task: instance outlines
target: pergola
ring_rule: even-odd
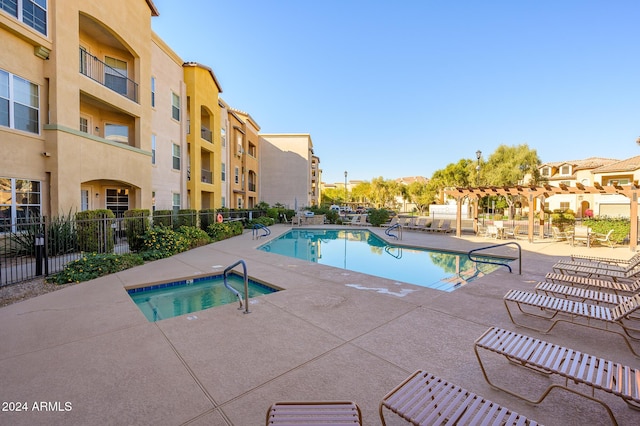
[[[528,223],[528,241],[533,243],[534,233],[534,199],[541,198],[540,207],[542,213],[544,205],[544,199],[553,195],[570,194],[616,194],[623,195],[631,200],[630,209],[630,250],[635,251],[638,239],[638,195],[640,187],[635,184],[622,186],[616,185],[604,187],[597,183],[592,186],[585,186],[577,182],[574,188],[561,183],[558,187],[547,184],[540,186],[531,185],[529,186],[481,187],[458,188],[445,190],[445,194],[456,199],[457,208],[456,217],[456,236],[461,236],[462,212],[462,205],[465,198],[473,200],[474,206],[474,230],[477,230],[478,222],[478,200],[487,196],[521,196],[529,202]],[[539,232],[544,233],[541,226]],[[544,218],[543,213],[539,217]]]

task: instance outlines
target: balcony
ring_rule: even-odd
[[[256,191],[256,184],[252,182],[249,182],[248,185],[248,190],[254,192]]]
[[[201,129],[201,138],[211,143],[212,141],[212,134],[211,130],[204,126],[202,126]]]
[[[212,183],[212,172],[208,170],[204,169],[202,169],[201,172],[201,182],[206,183]]]
[[[90,54],[84,49],[80,48],[80,68],[79,72],[106,87],[137,103],[138,103],[138,84],[130,79],[119,70],[111,67],[100,60],[96,57]]]

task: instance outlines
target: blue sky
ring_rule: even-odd
[[[386,179],[416,175],[427,176],[463,158],[475,158],[475,151],[481,150],[486,159],[498,146],[527,144],[536,151],[543,162],[581,159],[593,156],[622,159],[640,154],[636,140],[640,135],[640,2],[636,0],[466,0],[408,0],[397,2],[374,0],[247,0],[243,2],[202,0],[153,0],[161,15],[152,19],[152,28],[183,60],[199,62],[212,68],[223,88],[222,98],[233,107],[250,113],[265,133],[310,133],[326,183],[344,182],[344,170],[350,179],[367,180],[380,176]]]

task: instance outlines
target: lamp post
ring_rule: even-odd
[[[477,173],[477,185],[475,185],[479,187],[480,177],[480,161],[482,153],[480,150],[477,150],[476,153],[477,161],[477,165],[476,169]]]
[[[346,171],[344,172],[345,182],[345,209],[347,205],[347,180],[348,172]]]

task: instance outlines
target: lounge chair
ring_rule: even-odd
[[[513,229],[507,229],[505,228],[503,232],[503,237],[506,238],[511,238],[518,239],[520,236],[520,225],[516,225]]]
[[[393,217],[389,223],[382,224],[379,226],[384,227],[391,227],[399,223],[399,219],[397,215]]]
[[[571,237],[571,241],[572,247],[577,242],[582,242],[586,243],[587,247],[590,247],[593,235],[590,228],[586,226],[577,226],[574,228],[574,232]]]
[[[438,231],[442,225],[443,221],[444,220],[438,219],[439,220],[433,219],[435,220],[432,220],[429,227],[425,227],[423,230],[427,232],[438,232]]]
[[[533,426],[539,424],[523,416],[429,373],[418,370],[386,395],[382,400],[379,407],[379,412],[382,425],[386,425],[383,409],[386,408],[414,425],[529,425]]]
[[[329,425],[362,425],[362,419],[361,410],[355,402],[345,401],[324,401],[320,402],[278,402],[271,405],[267,412],[266,419],[266,425]]]
[[[620,266],[629,266],[631,263],[640,264],[640,253],[634,254],[634,256],[627,260],[623,259],[610,258],[589,256],[577,255],[574,254],[570,255],[571,260],[576,261],[587,261],[591,262],[612,264]]]
[[[474,350],[484,377],[488,384],[495,388],[533,404],[540,404],[554,388],[559,388],[596,402],[604,407],[612,423],[617,425],[613,412],[604,400],[596,397],[596,390],[605,392],[620,397],[632,408],[640,409],[640,370],[588,354],[503,329],[492,327],[475,341]],[[550,383],[538,399],[529,398],[490,380],[480,355],[480,349],[502,355],[513,364],[522,366],[532,371],[548,375],[552,378],[559,377],[564,380]],[[603,423],[594,418],[593,423]],[[573,382],[577,386],[569,386]],[[501,373],[507,370],[500,369]]]
[[[614,230],[612,229],[606,234],[595,233],[593,237],[593,242],[597,242],[604,245],[609,245],[610,248],[614,248],[614,243],[611,239],[611,235],[613,234]]]
[[[567,232],[561,231],[560,230],[557,226],[552,226],[552,236],[554,240],[559,241],[568,241],[570,237],[570,236]]]
[[[601,291],[576,287],[571,285],[567,285],[545,281],[541,282],[538,282],[535,287],[535,292],[539,294],[544,294],[549,296],[571,298],[583,302],[593,302],[597,304],[605,303],[603,304],[617,305],[626,301],[632,296],[620,295],[606,291]]]
[[[612,308],[605,306],[576,301],[517,290],[511,290],[504,296],[503,300],[510,319],[516,325],[547,334],[560,322],[565,322],[614,333],[621,336],[631,351],[636,357],[640,357],[632,345],[630,339],[640,343],[640,322],[629,318],[640,308],[640,294],[635,295]],[[510,303],[514,303],[523,314],[545,319],[551,321],[551,325],[545,329],[538,328],[516,321],[509,307]],[[619,326],[623,331],[616,331],[609,328],[613,326]],[[523,309],[524,306],[536,308],[533,310]]]
[[[347,222],[343,222],[343,225],[347,225],[356,226],[358,221],[360,220],[360,216],[362,215],[353,215],[351,218],[351,220]]]
[[[427,218],[425,217],[419,217],[414,223],[406,227],[406,229],[413,230],[421,230],[425,228],[427,224]]]
[[[499,237],[499,233],[498,228],[494,225],[488,225],[486,229],[486,231],[485,236],[489,238],[493,238],[497,239]]]
[[[439,228],[436,229],[436,232],[448,233],[453,231],[451,227],[451,221],[449,220],[443,220]]]
[[[486,237],[487,235],[487,227],[479,224],[477,226],[476,236],[481,237]]]
[[[567,275],[577,275],[589,278],[600,278],[607,279],[618,282],[629,282],[640,278],[640,265],[635,265],[621,268],[615,265],[602,263],[580,262],[558,261],[553,267],[554,272]]]
[[[370,226],[371,224],[367,221],[368,217],[368,215],[366,214],[361,214],[358,219],[354,225],[359,226]]]
[[[589,278],[576,275],[569,275],[553,273],[546,273],[545,280],[554,283],[562,283],[569,284],[575,287],[586,288],[594,288],[600,290],[605,290],[613,292],[614,294],[633,295],[640,292],[640,279],[629,283],[601,279]]]

